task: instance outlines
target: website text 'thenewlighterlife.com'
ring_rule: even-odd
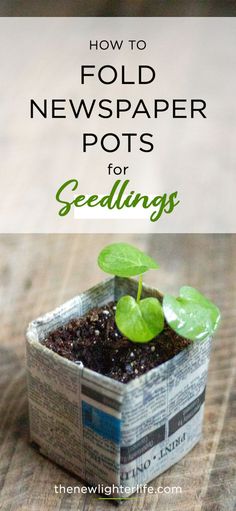
[[[132,487],[128,487],[121,485],[114,485],[108,486],[100,484],[93,486],[65,486],[61,484],[57,485],[54,485],[54,489],[55,493],[62,494],[103,494],[107,496],[113,495],[117,494],[118,496],[122,494],[125,499],[126,494],[134,493],[143,494],[178,494],[182,493],[182,487],[178,486],[162,486],[154,487],[146,484],[142,485],[136,485]]]

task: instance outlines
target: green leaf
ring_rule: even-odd
[[[126,243],[115,243],[107,246],[101,251],[98,257],[98,264],[101,269],[105,272],[111,274],[122,277],[129,277],[139,275],[145,272],[150,269],[157,269],[158,267],[157,263],[153,259],[137,248],[133,246]]]
[[[122,334],[132,341],[137,342],[144,343],[149,341],[159,334],[164,329],[164,316],[160,302],[154,297],[145,298],[138,303],[137,303],[133,297],[129,296],[122,296],[117,304],[115,321]]]
[[[172,329],[178,334],[190,340],[202,340],[209,336],[213,335],[219,323],[220,317],[220,311],[213,303],[192,287],[185,286],[180,289],[180,295],[177,299],[169,295],[165,295],[163,301],[163,309],[166,320]]]

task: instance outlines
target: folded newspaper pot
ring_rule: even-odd
[[[115,277],[105,281],[65,303],[53,311],[37,319],[30,324],[27,331],[27,356],[30,433],[31,441],[37,444],[41,453],[97,488],[100,492],[109,486],[113,495],[120,496],[126,496],[136,491],[138,486],[150,481],[177,462],[191,450],[201,437],[205,392],[211,339],[193,343],[173,358],[131,382],[124,384],[80,366],[58,355],[41,344],[49,332],[63,325],[73,318],[84,314],[93,307],[103,305],[112,300],[117,300],[123,294],[136,295],[137,281]],[[161,296],[157,290],[143,286],[143,296]]]

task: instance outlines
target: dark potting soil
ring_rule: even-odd
[[[191,342],[179,336],[166,325],[161,334],[148,343],[134,343],[129,340],[120,333],[114,321],[116,302],[110,302],[106,306],[92,309],[85,315],[72,320],[63,326],[52,332],[48,336],[43,342],[44,345],[61,356],[73,361],[77,363],[81,362],[86,367],[99,373],[119,381],[125,383],[147,372],[153,368],[172,358],[190,344]]]

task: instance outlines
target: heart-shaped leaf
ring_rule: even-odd
[[[180,295],[177,299],[169,295],[165,295],[163,301],[163,309],[166,320],[172,329],[178,334],[190,340],[202,340],[213,334],[219,324],[220,316],[220,311],[214,304],[195,289],[189,286],[185,286],[180,289]]]
[[[101,269],[105,272],[111,274],[122,277],[129,277],[139,275],[145,272],[150,269],[157,269],[158,267],[157,263],[153,259],[137,248],[133,246],[126,243],[115,243],[107,246],[101,251],[98,257],[98,264]]]
[[[115,321],[122,334],[132,341],[137,342],[144,343],[149,341],[159,334],[163,330],[164,324],[164,317],[161,305],[159,301],[156,298],[152,297],[145,298],[137,303],[133,297],[129,296],[122,296],[117,304]]]

